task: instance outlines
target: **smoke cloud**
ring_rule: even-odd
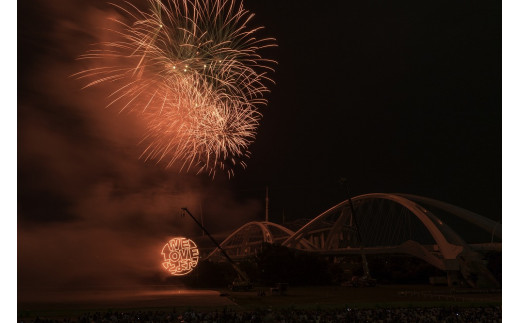
[[[205,223],[211,231],[228,230],[256,218],[261,212],[261,200],[237,200],[228,188],[228,179],[218,177],[214,179],[170,169],[139,159],[142,148],[138,145],[144,133],[143,121],[138,114],[119,113],[117,107],[104,108],[108,102],[105,98],[111,89],[106,87],[81,89],[82,84],[70,76],[86,67],[76,58],[87,50],[90,44],[103,40],[107,19],[118,14],[103,1],[46,1],[22,2],[19,10],[28,17],[20,27],[19,39],[20,47],[18,126],[18,287],[22,299],[26,292],[41,289],[75,289],[105,286],[137,284],[160,273],[160,250],[169,237],[177,235],[199,235],[200,231],[190,218],[179,216],[181,207],[188,207],[196,215],[203,211]]]

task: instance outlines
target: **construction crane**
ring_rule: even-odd
[[[233,282],[230,286],[230,289],[234,291],[239,291],[250,290],[252,287],[250,280],[246,273],[241,270],[238,266],[235,261],[233,261],[225,251],[215,239],[211,235],[205,228],[191,213],[187,208],[181,208],[182,211],[190,216],[194,221],[203,231],[210,239],[216,246],[222,254],[227,260],[231,265],[236,272],[237,272],[238,276]]]
[[[357,220],[355,215],[355,211],[352,199],[348,189],[347,183],[345,178],[341,178],[341,183],[344,187],[346,191],[351,211],[352,218],[356,229],[355,230],[357,234],[357,238],[360,245],[360,249],[361,253],[363,270],[364,274],[361,279],[353,283],[358,286],[374,286],[376,282],[371,276],[369,270],[368,264],[365,253],[364,249],[361,235]]]

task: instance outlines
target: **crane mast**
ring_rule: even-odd
[[[352,218],[356,229],[357,237],[360,246],[360,250],[362,259],[362,263],[364,275],[364,280],[370,285],[375,282],[371,277],[369,270],[368,263],[364,249],[364,247],[361,235],[359,226],[357,220],[353,203],[352,199],[347,186],[346,179],[342,178],[341,182],[344,186],[346,191],[349,202]]]

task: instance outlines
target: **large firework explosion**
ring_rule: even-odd
[[[258,108],[266,103],[264,95],[268,90],[265,84],[273,81],[266,76],[276,62],[260,57],[259,50],[276,45],[273,38],[254,38],[261,27],[252,29],[247,26],[254,15],[245,10],[241,1],[223,0],[148,0],[149,7],[147,11],[142,11],[127,1],[124,5],[113,5],[122,12],[123,19],[112,19],[118,27],[110,30],[113,40],[97,44],[95,49],[87,52],[79,58],[94,61],[96,66],[76,74],[78,78],[87,80],[85,87],[108,83],[116,84],[116,90],[109,95],[108,106],[117,105],[123,110],[135,111],[143,114],[147,122],[147,133],[142,142],[146,147],[141,157],[165,163],[166,167],[179,164],[180,170],[195,168],[198,172],[206,172],[213,176],[219,170],[224,170],[232,177],[236,164],[245,167],[244,159],[249,157],[248,147],[254,139],[261,115]]]

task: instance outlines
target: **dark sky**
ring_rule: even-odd
[[[263,218],[265,186],[270,188],[271,220],[280,223],[282,211],[288,220],[313,217],[346,198],[338,180],[345,177],[353,195],[376,192],[400,192],[427,196],[460,206],[496,220],[501,219],[501,3],[494,1],[367,1],[245,0],[245,7],[256,14],[251,24],[266,26],[262,35],[275,37],[279,47],[265,51],[264,55],[278,61],[270,94],[247,167],[230,180],[224,175],[212,179],[204,175],[185,174],[140,160],[138,143],[144,131],[138,115],[118,114],[116,109],[106,109],[106,91],[100,87],[84,90],[70,75],[84,67],[75,59],[102,37],[100,27],[115,10],[103,1],[25,1],[18,1],[18,272],[21,286],[101,282],[107,267],[122,280],[136,270],[152,276],[156,270],[153,253],[170,235],[196,231],[192,222],[179,216],[179,207],[187,206],[198,214],[203,211],[208,229],[215,232],[233,229],[250,220]]]
[[[315,213],[337,201],[338,179],[345,176],[354,195],[373,192],[407,192],[431,197],[461,206],[498,220],[501,212],[501,27],[500,2],[476,1],[391,1],[247,1],[246,5],[278,40],[279,47],[275,53],[279,63],[275,77],[276,81],[256,143],[252,147],[253,157],[246,172],[235,180],[243,187],[266,184],[282,188],[273,198],[272,205],[296,211],[295,204],[307,203]]]

